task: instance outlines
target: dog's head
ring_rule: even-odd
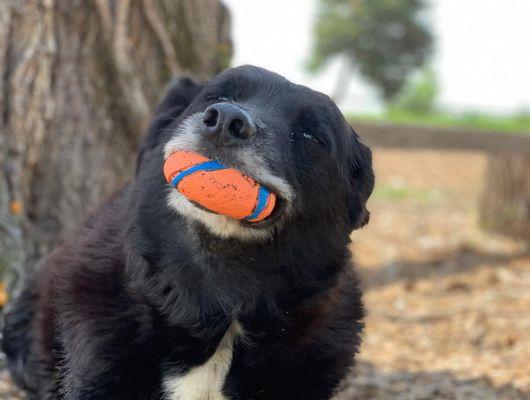
[[[174,84],[159,109],[139,158],[136,191],[140,193],[139,208],[150,210],[165,210],[178,216],[193,224],[200,224],[218,237],[248,240],[260,240],[282,230],[286,225],[303,224],[314,229],[340,229],[347,233],[369,221],[366,203],[374,184],[370,150],[361,143],[336,106],[328,97],[303,86],[297,85],[276,74],[257,67],[245,66],[225,71],[206,84],[196,84],[188,80],[181,80]],[[263,221],[255,223],[241,221],[207,211],[195,205],[167,184],[163,178],[161,167],[166,157],[179,150],[196,152],[242,172],[276,195],[277,201],[273,213]]]

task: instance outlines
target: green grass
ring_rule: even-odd
[[[382,115],[351,114],[348,116],[350,120],[367,121],[376,121],[394,123],[399,124],[426,125],[446,127],[458,127],[481,130],[526,134],[530,134],[530,113],[523,113],[510,116],[496,116],[475,113],[461,114],[438,113],[423,115],[403,110],[391,110]]]
[[[420,204],[435,204],[444,198],[450,196],[450,193],[443,192],[435,188],[417,188],[405,186],[399,186],[381,183],[376,185],[372,196],[374,200],[389,201],[404,201],[411,200]]]

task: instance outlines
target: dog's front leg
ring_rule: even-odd
[[[61,389],[66,400],[150,400],[160,385],[156,340],[152,337],[153,333],[150,310],[145,306],[134,303],[119,290],[107,290],[96,292],[85,304],[70,302],[60,315],[59,325],[62,329],[59,339],[62,350],[62,359],[60,363],[61,377]],[[75,298],[71,295],[69,299],[84,300],[81,296]]]
[[[144,351],[135,346],[128,344],[109,341],[105,343],[98,343],[94,348],[94,343],[70,350],[64,367],[65,371],[62,382],[62,389],[65,400],[143,400],[152,399],[157,387],[157,368],[149,358],[145,355]]]

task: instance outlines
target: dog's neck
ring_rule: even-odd
[[[241,265],[242,263],[250,268],[255,267],[260,268],[265,261],[270,267],[300,264],[306,268],[315,267],[324,264],[342,263],[350,257],[349,248],[350,241],[348,228],[343,224],[335,224],[317,225],[313,221],[300,219],[286,224],[282,227],[274,231],[268,239],[260,240],[245,240],[221,238],[209,232],[207,228],[199,223],[193,225],[190,232],[193,237],[194,250],[196,254],[205,256],[204,262],[208,264],[214,262],[230,265],[230,264]],[[277,265],[271,265],[272,261]]]
[[[311,221],[297,221],[286,225],[266,241],[252,242],[220,238],[209,232],[207,228],[198,224],[194,226],[181,226],[182,240],[175,240],[175,247],[164,249],[169,253],[150,260],[141,255],[127,265],[127,272],[138,277],[130,281],[141,283],[136,292],[152,299],[153,304],[170,324],[184,326],[198,326],[219,321],[220,326],[225,326],[234,315],[256,315],[257,308],[292,310],[327,286],[332,287],[349,261],[349,234],[343,226],[314,226]],[[210,304],[206,311],[201,304]],[[186,310],[185,316],[181,310]]]

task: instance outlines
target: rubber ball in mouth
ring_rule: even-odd
[[[235,219],[256,222],[262,221],[270,215],[274,209],[276,202],[276,196],[257,182],[236,169],[228,167],[219,162],[194,152],[186,151],[176,151],[167,158],[164,164],[164,174],[168,183],[176,189],[190,201],[211,212],[231,217]]]

